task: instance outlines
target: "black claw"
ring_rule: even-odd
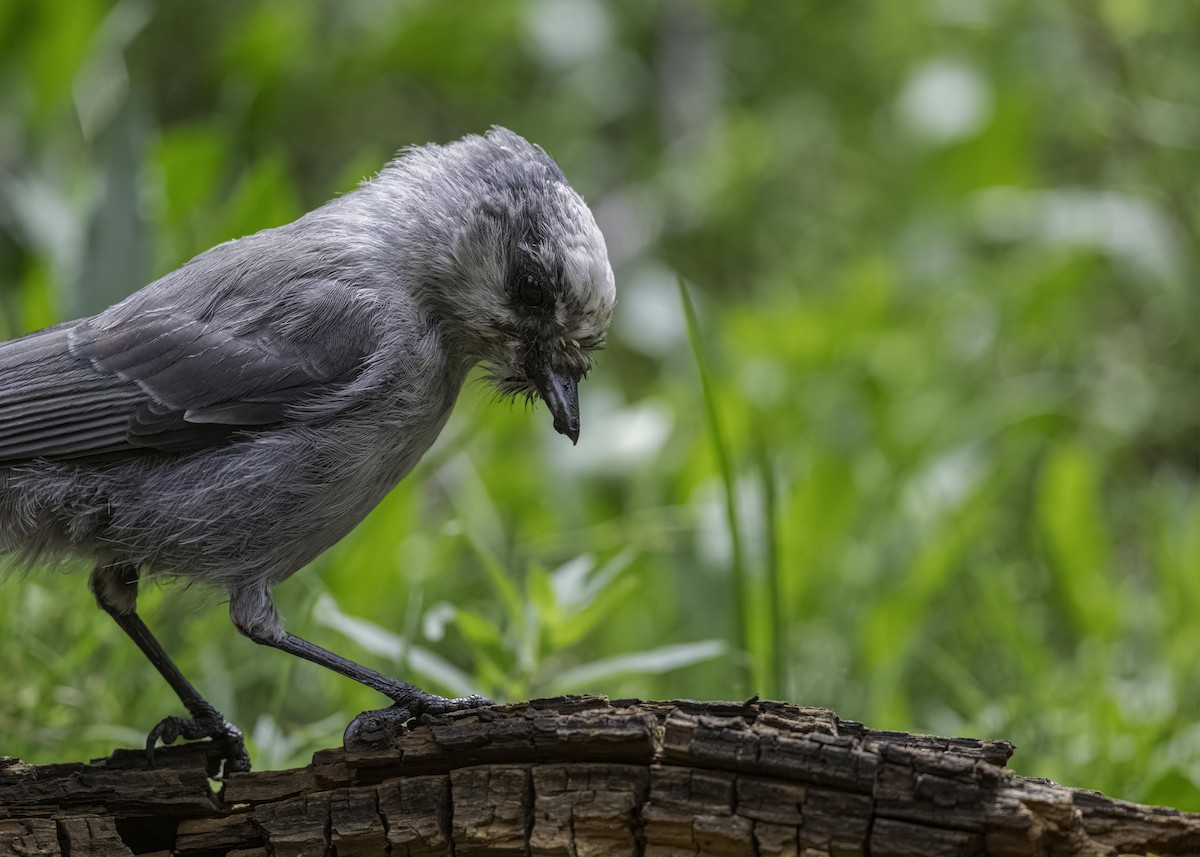
[[[465,710],[491,706],[496,703],[480,695],[476,694],[460,698],[445,698],[426,693],[423,697],[408,703],[410,707],[415,709],[415,717],[439,715],[461,710]]]
[[[249,771],[251,767],[242,732],[214,710],[210,715],[188,718],[171,716],[163,719],[148,734],[146,744],[146,756],[151,767],[155,766],[155,747],[160,738],[165,746],[171,744],[181,737],[187,740],[199,740],[207,738],[222,749],[224,760],[224,774]]]
[[[414,722],[421,725],[427,725],[442,715],[457,711],[483,708],[496,704],[487,698],[477,695],[460,698],[446,698],[422,692],[409,695],[388,708],[363,712],[348,725],[343,736],[344,746],[348,749],[365,749],[388,746]]]

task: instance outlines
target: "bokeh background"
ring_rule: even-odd
[[[592,0],[111,3],[0,3],[0,333],[10,336],[103,308],[214,243],[288,221],[373,173],[401,147],[506,125],[545,146],[592,205],[607,237],[621,295],[609,345],[583,392],[584,433],[577,449],[553,432],[544,410],[494,405],[481,384],[470,384],[435,451],[354,534],[276,591],[291,631],[442,693],[482,692],[502,700],[579,690],[650,697],[740,698],[754,693],[827,707],[874,727],[1005,738],[1017,743],[1016,770],[1135,799],[1200,810],[1200,60],[1200,6],[1159,1],[923,0],[909,3]],[[132,645],[92,603],[82,575],[37,574],[0,580],[0,751],[40,763],[106,755],[116,743],[136,747],[152,724],[180,705]],[[195,684],[249,735],[258,769],[304,764],[314,749],[336,745],[349,718],[386,701],[353,683],[239,637],[215,593],[150,589],[143,613]]]

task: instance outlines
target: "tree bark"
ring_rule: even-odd
[[[452,714],[402,733],[370,731],[357,748],[321,750],[306,769],[232,775],[217,793],[206,776],[216,761],[205,744],[163,749],[153,770],[140,752],[123,751],[89,764],[31,765],[0,759],[0,857],[156,854],[182,857],[318,855],[662,855],[867,855],[871,857],[955,855],[1200,855],[1200,814],[1142,806],[1015,775],[1003,768],[1013,749],[1008,743],[874,731],[825,711],[772,702],[725,703],[614,701],[596,697],[568,697]]]

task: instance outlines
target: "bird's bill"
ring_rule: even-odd
[[[578,442],[580,427],[578,388],[578,378],[573,375],[554,368],[548,360],[541,360],[536,367],[530,367],[534,370],[530,373],[541,397],[550,411],[553,418],[555,430],[571,439],[573,444]]]

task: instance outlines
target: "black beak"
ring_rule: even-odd
[[[578,391],[578,377],[555,368],[547,358],[540,355],[534,357],[528,367],[529,375],[533,380],[541,397],[550,411],[554,421],[555,430],[571,439],[573,444],[577,443],[580,431]]]

